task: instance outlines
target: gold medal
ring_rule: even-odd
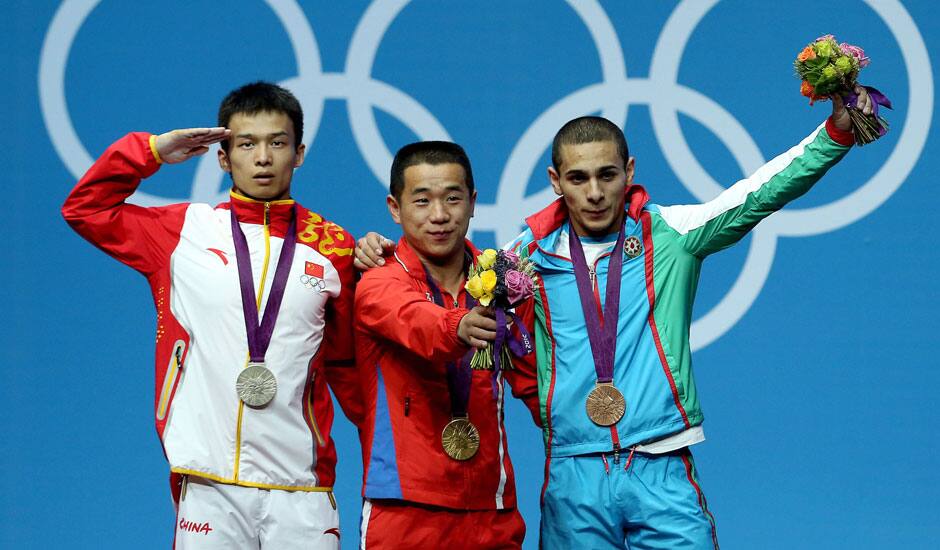
[[[277,383],[274,374],[261,363],[251,363],[240,372],[236,382],[236,391],[240,400],[250,407],[262,408],[272,401],[277,391]]]
[[[458,417],[451,420],[444,428],[441,435],[443,449],[448,456],[456,460],[467,460],[473,457],[477,452],[480,445],[480,441],[478,429],[465,417]]]
[[[620,420],[623,416],[626,408],[624,398],[622,394],[613,384],[609,383],[598,383],[590,393],[586,401],[587,414],[594,423],[603,426],[609,426],[614,424]]]

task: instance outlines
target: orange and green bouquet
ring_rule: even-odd
[[[521,258],[510,250],[485,249],[478,257],[476,262],[470,268],[465,286],[467,292],[483,306],[492,308],[497,322],[497,334],[495,342],[489,343],[485,349],[475,351],[470,363],[471,368],[477,370],[494,370],[494,376],[501,368],[512,369],[512,355],[519,357],[532,352],[531,339],[523,324],[512,310],[525,300],[532,298],[537,287],[534,266],[527,258]],[[513,321],[518,330],[519,338],[515,337],[507,327],[507,317]]]
[[[805,47],[798,55],[794,64],[797,74],[802,80],[801,93],[810,99],[810,103],[829,99],[836,94],[842,97],[850,115],[857,144],[862,145],[869,143],[886,134],[888,129],[888,122],[878,114],[878,106],[892,108],[890,100],[877,90],[871,87],[865,87],[872,101],[872,115],[866,115],[857,108],[858,95],[854,92],[859,72],[871,63],[862,48],[845,43],[838,43],[833,35],[824,35]]]

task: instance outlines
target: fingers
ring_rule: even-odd
[[[193,128],[174,131],[179,133],[180,138],[192,146],[210,145],[221,141],[230,136],[231,132],[229,129],[222,127],[214,127],[210,128]]]
[[[872,112],[872,101],[866,89],[862,86],[856,84],[855,88],[855,92],[858,96],[857,105],[858,110],[862,111],[866,115],[870,115]]]
[[[458,326],[458,337],[465,343],[473,347],[481,349],[485,348],[489,342],[495,341],[496,335],[496,321],[480,314],[481,307],[477,306],[462,318]]]
[[[368,232],[365,238],[366,242],[371,249],[375,251],[376,254],[387,255],[394,251],[395,243],[377,232]]]
[[[365,270],[384,265],[386,261],[384,257],[390,255],[394,252],[395,246],[394,242],[375,232],[369,232],[366,236],[359,239],[355,250],[354,266],[361,270]]]
[[[358,269],[365,270],[381,266],[385,264],[385,260],[383,256],[394,250],[394,245],[388,252],[384,247],[384,243],[389,241],[380,235],[371,232],[365,236],[359,239],[355,251],[354,266]]]

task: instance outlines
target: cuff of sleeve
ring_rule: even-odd
[[[842,130],[836,127],[832,117],[829,117],[826,122],[826,130],[830,138],[837,143],[844,146],[853,146],[855,142],[854,132]]]
[[[149,138],[149,146],[154,158],[158,164],[162,164],[164,162],[160,156],[156,146],[156,141],[157,135],[151,134]]]
[[[466,348],[466,344],[459,339],[457,328],[464,316],[468,314],[470,310],[462,308],[456,308],[447,311],[445,319],[446,319],[448,330],[447,334],[453,338],[453,343],[459,346]]]

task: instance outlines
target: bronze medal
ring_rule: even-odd
[[[598,383],[588,396],[586,402],[586,408],[589,418],[596,424],[603,426],[609,426],[614,424],[622,418],[626,409],[624,397],[620,391],[610,383]]]
[[[465,417],[458,417],[452,419],[443,429],[441,438],[443,448],[446,454],[453,459],[463,461],[472,458],[477,452],[480,445],[480,441],[478,429]]]
[[[254,407],[264,407],[272,401],[277,391],[277,383],[274,374],[261,363],[250,363],[247,367],[240,372],[236,382],[236,389],[239,399],[249,406]]]

